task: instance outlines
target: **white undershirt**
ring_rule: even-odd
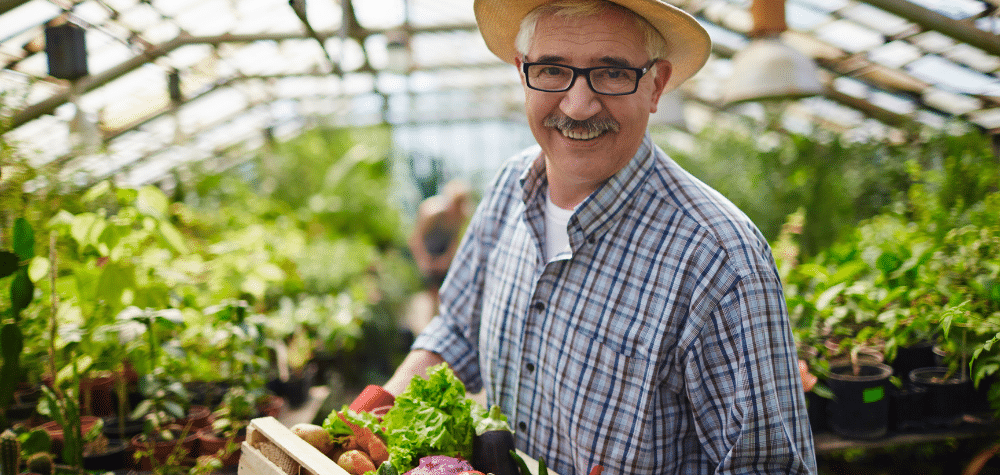
[[[555,205],[552,201],[548,193],[546,193],[545,212],[545,261],[550,263],[560,252],[567,252],[571,250],[569,240],[567,228],[569,220],[575,210],[573,209],[568,210]]]

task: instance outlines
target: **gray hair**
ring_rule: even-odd
[[[633,18],[637,27],[644,38],[645,48],[651,60],[660,59],[666,49],[666,42],[657,30],[644,18],[632,11],[615,3],[605,0],[556,0],[540,6],[528,13],[521,21],[520,28],[515,40],[515,47],[518,53],[525,57],[531,45],[538,20],[544,16],[549,15],[560,16],[566,18],[579,18],[597,15],[610,8],[617,8],[626,13],[627,16]]]

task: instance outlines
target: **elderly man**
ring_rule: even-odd
[[[469,226],[441,292],[439,314],[414,343],[413,350],[384,388],[398,395],[413,376],[445,360],[472,392],[484,389],[489,404],[498,404],[513,423],[518,447],[563,475],[584,474],[599,465],[612,474],[719,473],[815,473],[814,449],[782,290],[768,244],[751,221],[726,199],[679,167],[652,141],[645,127],[662,94],[691,77],[706,62],[711,43],[704,29],[686,13],[659,0],[475,0],[476,17],[489,49],[520,71],[529,125],[539,145],[511,158],[488,189]]]

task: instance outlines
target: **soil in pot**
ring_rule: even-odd
[[[931,427],[950,427],[961,423],[962,415],[966,413],[972,388],[971,379],[962,375],[953,375],[948,367],[926,367],[912,370],[910,374],[911,383],[915,386],[922,387],[926,390],[925,420]]]
[[[842,437],[856,439],[873,439],[885,436],[888,432],[889,414],[889,391],[892,367],[879,363],[863,363],[856,367],[851,364],[831,367],[828,379],[828,384],[835,397],[828,404],[828,424],[831,430]]]

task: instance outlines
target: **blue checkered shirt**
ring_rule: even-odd
[[[482,199],[442,288],[440,312],[413,345],[440,354],[473,393],[485,388],[489,405],[498,404],[513,423],[518,448],[543,460],[560,475],[587,474],[594,464],[604,465],[604,474],[816,473],[815,455],[783,292],[768,244],[750,220],[722,196],[683,170],[647,136],[633,159],[577,207],[567,227],[572,250],[547,263],[543,260],[545,175],[539,147],[534,146],[510,160]]]

